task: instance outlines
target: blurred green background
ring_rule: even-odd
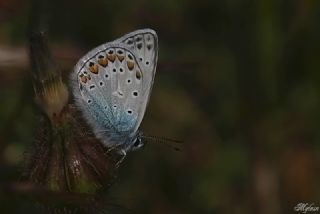
[[[5,188],[8,183],[19,180],[22,153],[32,145],[37,111],[33,103],[33,91],[28,60],[27,32],[41,26],[48,30],[51,48],[66,77],[78,59],[90,49],[136,29],[148,27],[157,31],[159,38],[159,62],[151,99],[141,129],[148,134],[184,140],[183,151],[178,153],[163,145],[149,144],[142,150],[130,153],[121,168],[118,178],[106,196],[134,213],[266,213],[292,213],[298,202],[314,203],[314,206],[320,206],[319,158],[320,152],[320,27],[320,2],[315,0],[184,0],[148,0],[121,1],[99,0],[82,1],[78,0],[35,1],[1,0],[0,5],[0,204],[0,213],[35,213],[33,206],[29,206],[23,199],[6,193]]]

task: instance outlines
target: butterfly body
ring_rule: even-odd
[[[71,75],[71,85],[75,100],[76,105],[77,105],[96,136],[107,148],[116,148],[125,153],[141,146],[141,135],[138,129],[143,118],[150,95],[156,70],[158,44],[157,43],[157,34],[151,29],[145,29],[132,32],[112,42],[103,44],[90,51],[78,61]]]

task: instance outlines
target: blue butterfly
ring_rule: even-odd
[[[150,29],[143,29],[129,33],[114,41],[103,44],[90,51],[78,61],[71,75],[71,87],[75,98],[75,102],[86,120],[91,127],[95,135],[107,148],[116,149],[125,155],[127,151],[135,150],[143,146],[142,134],[138,129],[143,118],[149,99],[151,92],[156,71],[157,58],[158,52],[158,40],[156,32]]]

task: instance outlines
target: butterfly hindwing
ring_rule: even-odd
[[[135,45],[131,47],[128,44],[121,42],[131,38],[152,36],[152,44],[156,45],[157,38],[155,33],[151,34],[148,29],[147,32],[142,30],[127,35],[113,42],[104,44],[94,49],[81,58],[75,67],[74,71],[71,78],[74,83],[72,86],[76,103],[91,126],[96,136],[101,139],[104,144],[109,147],[127,144],[134,136],[142,120],[149,97],[155,72],[155,65],[157,58],[157,48],[150,52],[138,52]],[[151,40],[143,39],[143,47],[150,43]],[[142,63],[147,59],[153,68]]]

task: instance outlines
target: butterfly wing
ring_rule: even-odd
[[[140,58],[147,59],[152,63],[156,63],[156,52],[154,58],[151,62],[150,53],[146,52],[142,55],[135,51],[135,49],[117,40],[116,41],[99,46],[91,51],[81,58],[75,67],[71,77],[73,83],[72,87],[75,97],[75,101],[90,125],[91,125],[96,136],[101,139],[104,144],[109,147],[125,145],[131,142],[142,120],[149,97],[155,72],[155,64],[153,70],[141,63]],[[144,37],[146,33],[140,34]],[[154,37],[156,42],[156,33]]]
[[[143,118],[146,107],[148,103],[152,88],[155,75],[158,56],[158,40],[157,35],[155,31],[151,29],[141,29],[127,34],[113,42],[120,42],[127,45],[130,49],[136,53],[136,58],[137,58],[142,69],[143,80],[142,85],[143,83],[143,90],[144,94],[143,99],[145,99],[141,101],[141,112],[139,116],[135,130],[137,130]]]

